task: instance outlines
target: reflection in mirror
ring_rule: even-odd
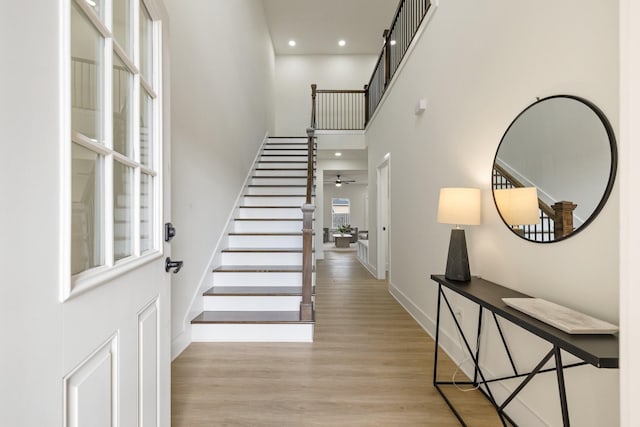
[[[606,117],[595,105],[581,98],[565,95],[560,95],[541,99],[528,107],[516,117],[503,136],[494,160],[492,182],[495,201],[503,221],[520,237],[537,242],[550,242],[563,239],[582,229],[595,218],[606,202],[614,182],[617,160],[616,144],[612,128]],[[534,224],[514,223],[507,219],[507,213],[497,198],[504,198],[507,192],[497,196],[498,190],[532,187],[536,189],[538,200],[538,221]]]

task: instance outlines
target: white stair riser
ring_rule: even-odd
[[[204,296],[204,311],[296,311],[300,309],[301,296]]]
[[[285,162],[266,163],[261,160],[258,165],[258,167],[263,168],[291,169],[296,169],[303,168],[306,172],[307,162],[303,161],[293,163]],[[270,162],[275,160],[268,159]],[[299,169],[297,172],[300,173]],[[266,158],[262,160],[267,160]]]
[[[192,324],[192,340],[195,342],[313,342],[313,324]]]
[[[302,253],[280,253],[276,252],[268,253],[229,252],[222,252],[222,265],[302,265]]]
[[[302,272],[214,272],[213,274],[211,286],[302,286]],[[312,284],[315,284],[315,271],[312,275]]]
[[[293,207],[289,208],[240,208],[238,211],[238,218],[282,218],[303,219],[302,211],[300,207]]]
[[[290,206],[301,207],[306,201],[306,196],[296,196],[294,197],[243,197],[243,205],[250,206],[270,206],[274,205],[281,206]],[[314,201],[315,197],[312,197],[312,204]]]
[[[299,171],[296,166],[296,168],[288,168],[281,170],[255,170],[254,173],[255,176],[265,177],[276,176],[302,176],[307,174],[306,165],[303,166],[299,167],[304,169]],[[262,168],[268,169],[272,169],[272,167],[268,165],[261,165]]]
[[[268,161],[272,161],[293,162],[291,161],[298,162],[307,162],[309,157],[305,154],[306,155],[262,155],[260,159],[261,162]]]
[[[308,136],[301,136],[303,137],[287,138],[269,138],[268,141],[267,147],[271,147],[274,145],[282,145],[290,147],[299,144],[308,144]]]
[[[229,237],[229,247],[238,248],[302,248],[302,236],[237,236],[233,235]]]
[[[234,228],[235,232],[301,232],[302,228],[302,221],[297,220],[277,221],[257,221],[248,220],[244,221],[235,221]]]
[[[304,187],[247,187],[247,191],[246,194],[251,195],[261,194],[272,195],[297,195],[306,196],[306,186]]]
[[[303,178],[298,177],[284,178],[258,177],[252,178],[251,184],[258,185],[306,185],[306,178],[307,177]],[[285,174],[281,176],[286,176]],[[301,175],[296,176],[302,176]]]
[[[307,156],[308,152],[307,148],[289,147],[279,146],[281,147],[270,147],[263,152],[263,155],[288,155]]]

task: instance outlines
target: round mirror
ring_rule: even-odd
[[[597,215],[607,201],[615,179],[617,160],[617,152],[615,138],[611,125],[600,109],[585,99],[567,95],[558,95],[538,100],[523,111],[514,119],[502,138],[494,160],[492,178],[494,201],[502,219],[509,228],[520,237],[533,242],[551,242],[564,239],[585,228]]]

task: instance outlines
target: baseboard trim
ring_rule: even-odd
[[[436,323],[430,316],[419,307],[396,286],[390,280],[389,285],[389,292],[396,300],[416,321],[434,340],[435,334]],[[522,420],[521,424],[534,427],[549,427],[550,425],[539,414],[529,407],[517,396],[509,403],[508,412],[510,416],[516,420]],[[461,364],[461,369],[470,379],[473,375],[473,363],[469,360],[461,360],[461,357],[454,357],[453,354],[463,355],[463,350],[458,341],[458,337],[452,337],[448,331],[440,330],[439,343],[441,349],[457,364]],[[503,401],[514,391],[503,383],[496,382],[492,384],[491,390],[498,402]],[[497,378],[495,374],[481,364],[482,369],[486,376],[490,378]]]
[[[180,334],[172,339],[171,346],[171,360],[174,360],[192,343],[190,323]]]

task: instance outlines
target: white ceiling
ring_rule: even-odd
[[[398,4],[399,0],[263,0],[267,20],[276,55],[343,54],[365,54],[376,55],[380,53],[382,46],[382,34],[390,25]],[[293,48],[288,46],[288,40],[295,39],[297,45]],[[343,38],[346,42],[345,47],[339,47],[337,41]]]

